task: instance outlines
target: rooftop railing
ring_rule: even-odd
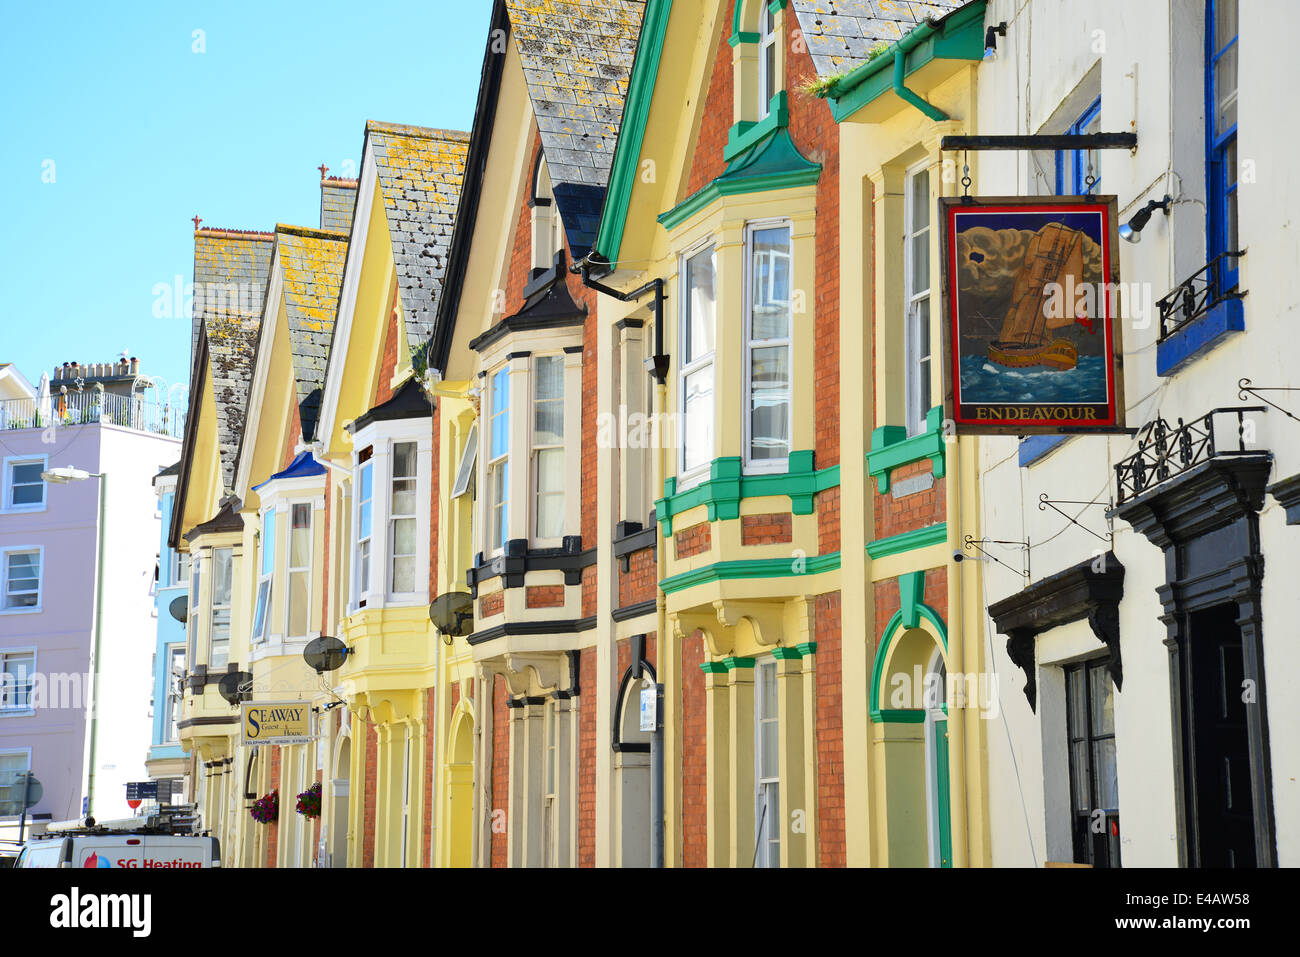
[[[0,430],[38,429],[89,424],[106,424],[179,438],[184,428],[185,408],[149,401],[142,397],[88,390],[53,395],[47,400],[24,399],[0,400]]]

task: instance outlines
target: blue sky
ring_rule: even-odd
[[[58,362],[111,362],[124,350],[141,359],[141,370],[173,384],[188,379],[189,319],[155,317],[155,285],[193,282],[193,215],[206,226],[270,230],[276,222],[319,224],[319,163],[336,175],[356,175],[366,119],[468,130],[471,125],[492,0],[216,3],[35,3],[0,0],[0,142],[0,361],[14,361],[33,384]]]

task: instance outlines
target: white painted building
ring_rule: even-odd
[[[984,23],[995,30],[996,56],[978,67],[978,133],[1136,132],[1137,149],[1107,149],[1091,154],[1099,194],[1116,194],[1122,223],[1168,194],[1169,212],[1156,209],[1134,243],[1118,242],[1122,282],[1141,284],[1128,304],[1148,311],[1123,323],[1123,386],[1131,435],[982,439],[980,537],[1018,544],[986,546],[1003,564],[983,565],[989,647],[1000,683],[1000,711],[987,733],[993,864],[1021,867],[1066,862],[1138,866],[1300,864],[1300,730],[1290,706],[1300,655],[1294,632],[1299,606],[1300,513],[1300,423],[1277,410],[1235,414],[1214,416],[1215,444],[1206,445],[1202,419],[1214,409],[1265,406],[1254,394],[1239,395],[1239,379],[1262,388],[1298,387],[1296,307],[1300,300],[1300,173],[1291,160],[1300,137],[1284,106],[1300,82],[1292,38],[1300,24],[1300,6],[1276,0],[1228,0],[989,0]],[[1066,152],[969,153],[975,195],[1081,193],[1090,158]],[[1300,416],[1300,393],[1264,391],[1263,397]],[[1191,280],[1163,322],[1154,302]],[[1033,710],[1022,690],[1036,684]],[[1043,494],[1065,513],[1039,505]]]
[[[144,746],[151,736],[150,698],[156,627],[153,597],[160,532],[159,504],[152,486],[153,476],[178,458],[177,418],[145,402],[134,385],[136,370],[124,364],[78,368],[75,377],[54,379],[53,395],[13,397],[0,401],[0,626],[0,806],[0,837],[15,837],[19,817],[10,813],[16,772],[31,770],[44,792],[29,814],[29,823],[80,817],[84,795],[92,791],[91,813],[101,820],[129,816],[124,783],[146,780]],[[42,472],[68,467],[104,477],[105,500],[102,620],[97,687],[93,679],[100,480],[94,477],[62,484],[42,480]],[[88,699],[97,695],[96,720],[89,720]]]

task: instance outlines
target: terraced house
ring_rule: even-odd
[[[1245,254],[1282,233],[1291,174],[1278,173],[1279,204],[1264,203],[1235,181],[1237,123],[1259,154],[1282,155],[1284,136],[1235,95],[1239,42],[1278,52],[1224,0],[1176,0],[1122,15],[1098,2],[725,0],[494,0],[471,132],[368,122],[357,180],[322,177],[321,223],[257,233],[197,228],[195,281],[220,289],[196,308],[193,395],[169,530],[189,569],[185,696],[178,726],[205,827],[221,837],[226,863],[248,866],[932,866],[1280,863],[1294,852],[1294,737],[1268,708],[1263,672],[1289,660],[1274,638],[1289,601],[1263,578],[1262,542],[1283,556],[1296,501],[1281,415],[1232,406],[1234,392],[1285,381],[1286,344],[1251,316],[1289,308],[1258,276],[1281,271],[1286,247]],[[951,278],[983,259],[950,260],[946,211],[984,196],[1092,198],[1103,185],[1124,215],[1122,274],[1165,288],[1158,329],[1134,319],[1111,366],[1129,428],[1046,435],[974,434],[945,412],[961,379],[945,321],[959,302]],[[275,744],[249,744],[240,707],[261,703],[308,707],[311,729]],[[1165,32],[1173,73],[1138,77],[1136,41]],[[1270,357],[1249,365],[1247,335]],[[1213,393],[1210,419],[1191,407]]]

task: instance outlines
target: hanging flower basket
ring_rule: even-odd
[[[250,810],[251,815],[255,821],[264,824],[274,823],[278,818],[279,806],[278,789],[257,799]]]
[[[321,812],[321,795],[322,791],[321,784],[317,782],[312,784],[307,790],[298,794],[296,809],[297,813],[311,819],[319,817]]]

